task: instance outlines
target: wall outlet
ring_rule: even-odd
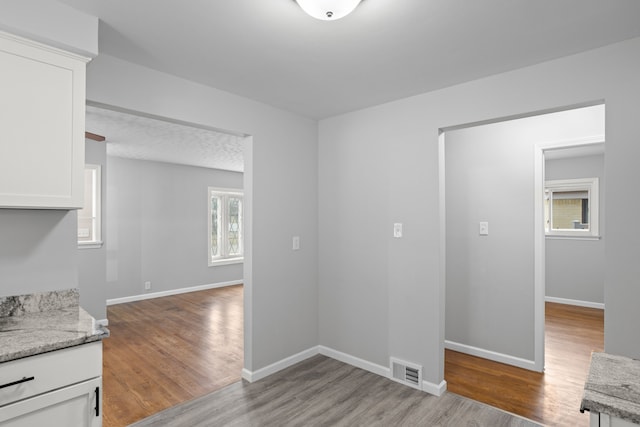
[[[394,238],[401,238],[403,234],[403,224],[401,223],[394,223],[393,230],[393,234]]]
[[[146,290],[150,290],[151,288],[151,282],[149,281],[145,281],[144,284],[144,289]]]
[[[292,241],[292,249],[295,251],[300,250],[300,237],[298,236],[293,236]]]
[[[488,222],[480,222],[479,225],[479,235],[484,236],[490,235],[489,234],[489,227]]]

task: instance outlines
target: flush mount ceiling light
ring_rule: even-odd
[[[351,13],[357,6],[361,0],[295,0],[306,13],[315,18],[321,20],[337,20]]]

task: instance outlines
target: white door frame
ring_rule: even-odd
[[[594,135],[594,136],[575,139],[545,142],[539,142],[534,145],[534,192],[535,196],[534,207],[534,297],[534,362],[535,370],[542,372],[544,368],[545,344],[545,293],[546,288],[545,275],[545,235],[544,212],[545,151],[553,149],[581,147],[605,142],[605,135]]]

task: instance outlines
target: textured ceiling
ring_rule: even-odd
[[[104,53],[317,119],[331,116],[445,87],[640,36],[640,0],[364,0],[351,15],[337,21],[320,21],[307,16],[293,0],[59,0],[77,9],[100,18],[99,49]]]
[[[89,105],[86,110],[86,130],[106,137],[107,154],[113,156],[156,161],[243,172],[243,154],[242,143],[243,137],[163,120],[111,110]]]

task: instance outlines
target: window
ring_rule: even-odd
[[[545,186],[545,231],[547,236],[582,237],[598,237],[598,178],[586,178],[584,179],[577,179],[546,181]]]
[[[80,248],[98,248],[102,246],[101,235],[101,165],[86,164],[84,174],[84,205],[82,209],[78,210],[78,228],[77,232],[78,244]]]
[[[243,262],[243,192],[236,190],[232,190],[209,187],[209,222],[209,266]]]

